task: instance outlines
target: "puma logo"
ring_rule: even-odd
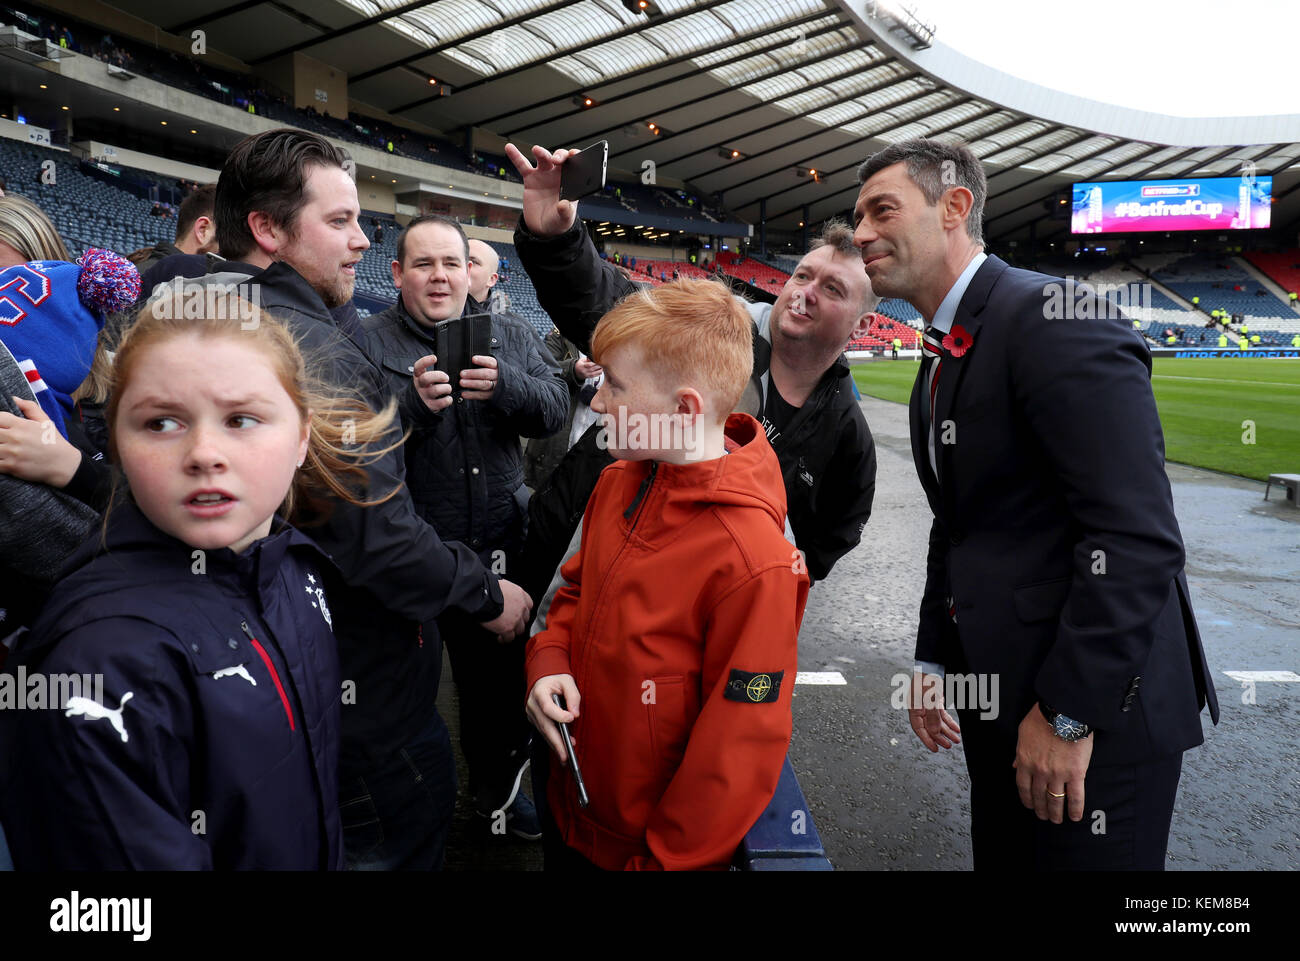
[[[120,700],[118,710],[110,709],[92,699],[79,696],[70,697],[65,706],[65,717],[84,716],[93,719],[107,718],[120,736],[123,743],[128,741],[128,735],[124,727],[122,714],[125,703],[133,697],[133,692],[126,692]]]
[[[246,670],[243,664],[223,669],[212,673],[213,679],[218,679],[229,676],[239,676],[246,680],[253,686],[257,686],[257,682]]]

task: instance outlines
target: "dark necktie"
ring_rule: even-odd
[[[923,332],[921,344],[923,355],[930,360],[929,377],[929,412],[928,423],[933,424],[934,405],[943,356],[942,343],[943,332],[932,326],[926,326]]]

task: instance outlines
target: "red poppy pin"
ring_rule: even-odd
[[[950,333],[942,339],[942,347],[955,358],[961,358],[973,345],[973,337],[961,324],[953,326]]]

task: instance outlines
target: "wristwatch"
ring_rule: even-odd
[[[1093,732],[1090,726],[1067,716],[1055,710],[1040,700],[1038,705],[1043,715],[1052,726],[1056,736],[1068,742],[1074,742],[1088,736]]]

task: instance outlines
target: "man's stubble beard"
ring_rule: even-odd
[[[326,307],[332,310],[342,306],[351,300],[355,286],[355,281],[345,281],[329,285],[314,287]]]
[[[351,300],[355,289],[355,277],[350,278],[336,277],[332,281],[314,280],[310,281],[311,285],[327,308],[332,310],[342,306]]]

